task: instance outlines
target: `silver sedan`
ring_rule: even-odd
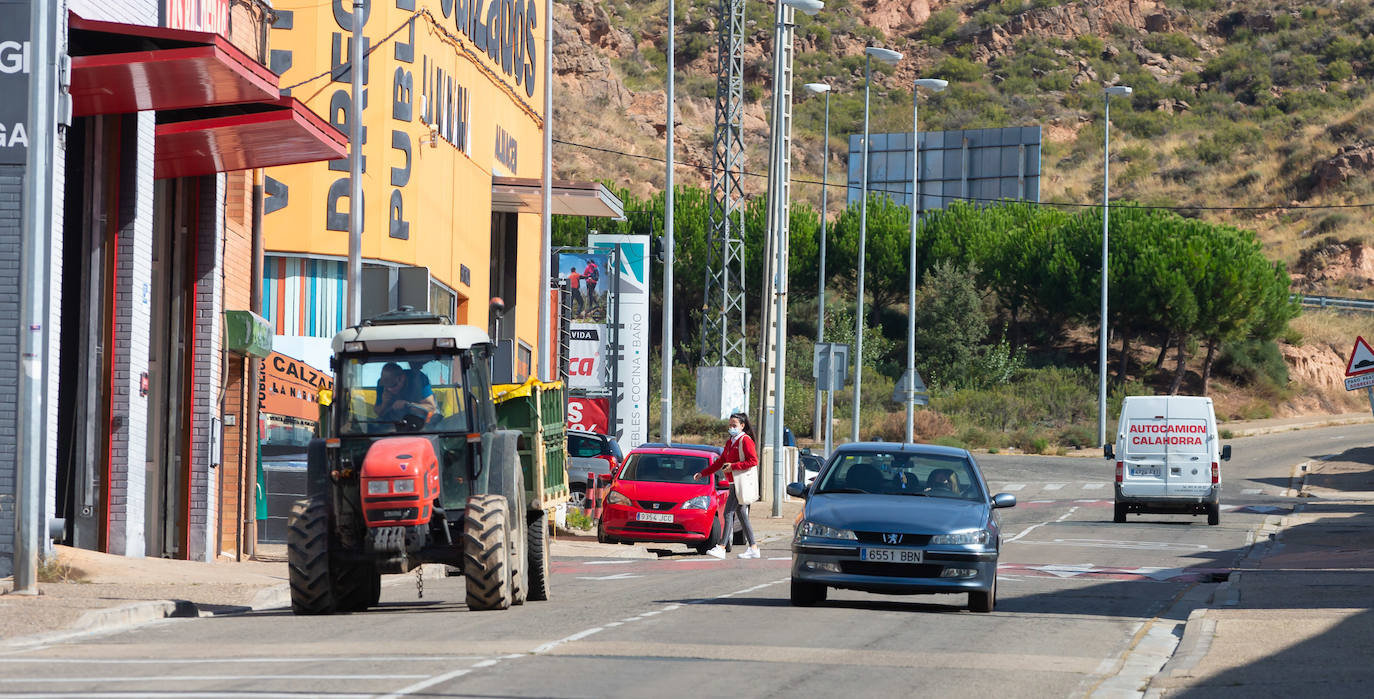
[[[996,568],[1002,537],[997,509],[1015,506],[1016,498],[1007,492],[991,496],[976,462],[967,450],[923,444],[857,443],[840,446],[812,484],[791,483],[786,492],[807,500],[792,543],[791,601],[794,605],[809,606],[825,600],[828,587],[888,594],[968,593],[971,611],[992,612],[996,599]]]

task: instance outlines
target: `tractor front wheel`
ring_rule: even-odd
[[[294,507],[288,524],[287,539],[287,551],[292,611],[299,615],[330,614],[337,610],[331,571],[330,540],[328,508],[324,498],[315,497],[299,501]]]
[[[550,554],[548,544],[548,534],[549,530],[547,513],[542,510],[528,512],[527,521],[527,546],[528,600],[545,601],[549,599]]]
[[[489,494],[469,497],[466,504],[463,539],[464,575],[466,579],[466,602],[470,610],[496,610],[509,608],[513,601],[509,515],[506,498],[501,495]]]

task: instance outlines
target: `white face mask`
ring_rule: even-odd
[[[732,437],[738,437],[742,433],[742,429],[738,427],[730,427],[728,430],[729,435]]]

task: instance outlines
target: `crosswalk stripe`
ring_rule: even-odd
[[[1007,484],[1000,489],[1003,491],[1017,491],[1021,490],[1025,488],[1025,484]]]
[[[1263,490],[1256,488],[1252,488],[1250,489],[1246,489],[1242,490],[1242,494],[1251,495],[1260,494]]]
[[[1043,488],[1045,490],[1059,490],[1066,486],[1062,483],[1046,483]]]
[[[1105,487],[1105,483],[1086,483],[1083,485],[1083,489],[1101,489]]]

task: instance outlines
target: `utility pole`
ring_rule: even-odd
[[[22,204],[20,339],[21,354],[18,393],[17,496],[13,593],[33,596],[38,593],[36,576],[43,545],[43,524],[44,446],[46,431],[46,395],[48,368],[46,323],[50,288],[48,251],[51,243],[48,233],[52,210],[52,164],[56,129],[57,57],[58,16],[51,2],[29,2],[30,21],[28,102],[29,139]]]
[[[675,118],[674,99],[675,77],[675,0],[668,0],[667,74],[666,93],[666,166],[663,305],[662,311],[661,370],[662,389],[661,428],[664,443],[672,444],[672,354],[673,350],[674,228],[674,124]]]
[[[352,326],[361,323],[361,254],[363,219],[362,164],[362,117],[363,107],[362,78],[363,65],[362,28],[366,20],[363,0],[352,0],[352,43],[350,64],[351,88],[351,100],[349,121],[350,161],[349,240],[348,246],[346,324]]]
[[[554,381],[557,377],[557,371],[551,358],[551,300],[552,210],[551,194],[552,186],[552,104],[553,0],[548,0],[546,4],[544,28],[544,98],[543,141],[544,151],[541,189],[542,231],[540,253],[540,294],[538,306],[539,329],[537,333],[540,357],[539,362],[541,381]]]

